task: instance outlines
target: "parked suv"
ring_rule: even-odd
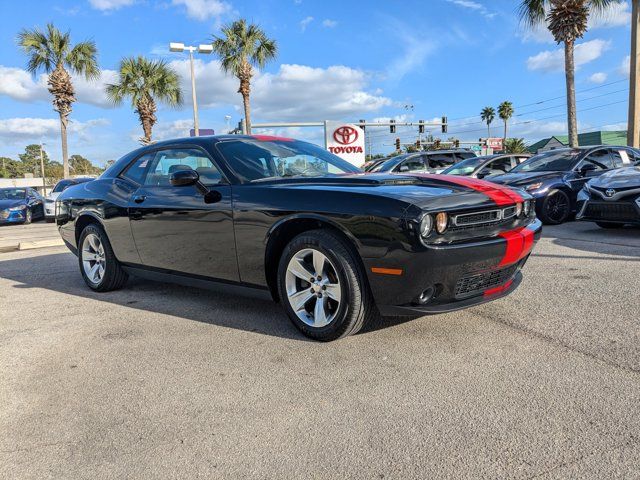
[[[403,173],[415,172],[430,173],[439,173],[450,166],[460,161],[475,157],[474,151],[463,149],[457,149],[453,150],[442,150],[426,151],[404,154],[392,157],[370,169],[367,171],[371,173],[380,172]]]

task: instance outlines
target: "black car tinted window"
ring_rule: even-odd
[[[442,168],[447,167],[454,163],[454,159],[452,154],[447,154],[435,153],[427,155],[428,166],[431,168]]]
[[[556,151],[552,150],[534,156],[512,169],[511,172],[525,172],[548,171],[569,171],[574,168],[578,160],[580,154],[580,150],[577,149],[573,150],[564,150]]]
[[[351,173],[359,173],[361,170],[340,158],[317,146],[309,143],[286,139],[277,139],[247,138],[243,139],[220,142],[218,148],[230,167],[241,181],[247,182],[296,176],[306,176],[313,177]]]
[[[454,154],[457,160],[458,161],[459,161],[475,157],[475,154],[474,154],[470,152],[455,152]]]
[[[128,167],[120,176],[128,179],[138,184],[144,184],[144,178],[150,162],[154,157],[155,153],[150,153],[144,155],[139,158]]]
[[[199,149],[179,148],[167,149],[157,151],[150,163],[144,184],[151,186],[170,186],[170,178],[171,174],[179,170],[187,170],[192,169],[199,173],[201,182],[206,185],[214,185],[220,183],[221,175],[217,168],[206,154]]]

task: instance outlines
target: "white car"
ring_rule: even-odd
[[[94,178],[70,178],[61,180],[55,185],[52,191],[45,199],[45,217],[46,221],[51,222],[54,220],[55,214],[55,201],[62,191],[71,186],[94,180]]]

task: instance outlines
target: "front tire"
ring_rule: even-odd
[[[93,290],[100,292],[105,292],[115,290],[121,288],[126,282],[128,278],[127,274],[122,268],[115,256],[107,236],[103,229],[93,223],[84,228],[80,235],[78,243],[78,255],[80,270],[86,284]]]
[[[366,279],[357,259],[347,243],[337,235],[327,230],[316,230],[300,234],[286,246],[280,260],[277,279],[279,296],[292,323],[305,335],[316,340],[329,341],[357,333],[376,313]]]
[[[571,203],[568,195],[563,190],[554,189],[549,191],[542,203],[538,216],[544,224],[553,225],[564,223],[569,218],[571,211]]]
[[[32,212],[30,208],[27,208],[25,212],[25,219],[23,223],[24,225],[28,225],[32,223]]]

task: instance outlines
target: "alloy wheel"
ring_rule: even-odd
[[[318,250],[310,248],[305,248],[293,255],[288,264],[286,272],[285,283],[289,303],[292,309],[301,321],[311,327],[320,328],[328,325],[334,320],[342,301],[342,290],[335,266],[328,257]]]
[[[90,233],[84,239],[81,252],[82,262],[85,275],[90,282],[97,285],[102,281],[105,271],[105,253],[104,248],[100,239],[96,234]]]
[[[546,206],[546,213],[548,217],[552,220],[556,222],[561,222],[566,216],[569,206],[567,196],[561,193],[557,193],[552,195],[547,199]]]

